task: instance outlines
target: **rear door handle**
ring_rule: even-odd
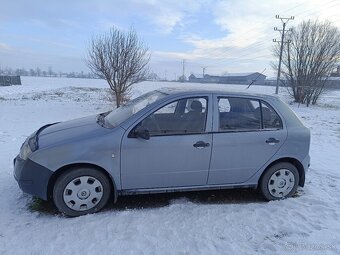
[[[196,142],[194,145],[193,143],[193,147],[200,149],[205,148],[203,147],[208,147],[211,145],[208,143],[203,142],[205,141],[200,141]]]
[[[280,142],[281,141],[274,138],[268,138],[266,141],[266,143],[270,145],[274,145]]]

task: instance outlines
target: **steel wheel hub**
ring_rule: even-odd
[[[83,190],[79,190],[77,195],[78,197],[78,198],[82,199],[82,200],[87,198],[89,197],[91,193],[89,189],[81,189]]]
[[[282,188],[286,185],[286,181],[283,179],[279,181],[278,186],[280,188]]]
[[[64,190],[63,194],[63,198],[66,205],[71,209],[77,211],[81,211],[88,210],[92,208],[98,204],[101,200],[103,196],[103,187],[100,181],[94,177],[90,176],[82,176],[74,179],[67,184]]]
[[[286,196],[290,193],[294,186],[295,182],[295,178],[292,172],[288,169],[280,169],[275,172],[272,175],[269,180],[268,185],[268,189],[271,195],[277,198],[282,198]]]

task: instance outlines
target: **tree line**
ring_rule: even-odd
[[[38,67],[34,69],[16,68],[11,68],[7,67],[3,68],[0,67],[0,75],[15,75],[22,76],[43,77],[57,77],[78,78],[97,78],[96,75],[91,72],[85,73],[87,72],[80,71],[82,72],[60,72],[62,71],[57,72],[53,71],[52,67],[50,67],[46,70],[43,69]]]

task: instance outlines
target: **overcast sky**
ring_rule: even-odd
[[[116,26],[121,29],[126,29],[133,26],[139,35],[149,47],[152,54],[151,67],[158,75],[172,79],[182,73],[181,59],[186,59],[186,75],[193,73],[202,74],[202,66],[206,66],[206,73],[213,74],[220,74],[226,72],[242,72],[257,71],[261,72],[266,68],[265,74],[271,77],[274,73],[270,66],[272,60],[271,51],[273,44],[272,39],[281,37],[279,33],[272,30],[274,26],[281,27],[281,21],[276,19],[274,15],[290,16],[294,15],[295,19],[289,22],[288,27],[296,25],[302,21],[309,18],[322,20],[329,19],[335,26],[340,26],[340,0],[227,0],[223,1],[207,0],[138,0],[58,0],[54,1],[38,0],[25,1],[21,0],[0,0],[0,67],[25,68],[34,68],[38,66],[46,69],[50,66],[56,71],[88,71],[84,60],[91,35],[104,33],[112,26]]]

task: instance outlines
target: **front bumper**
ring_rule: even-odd
[[[54,172],[40,165],[29,159],[24,160],[17,156],[14,160],[14,176],[21,190],[26,193],[33,195],[45,200],[48,200],[48,185],[50,178]]]

